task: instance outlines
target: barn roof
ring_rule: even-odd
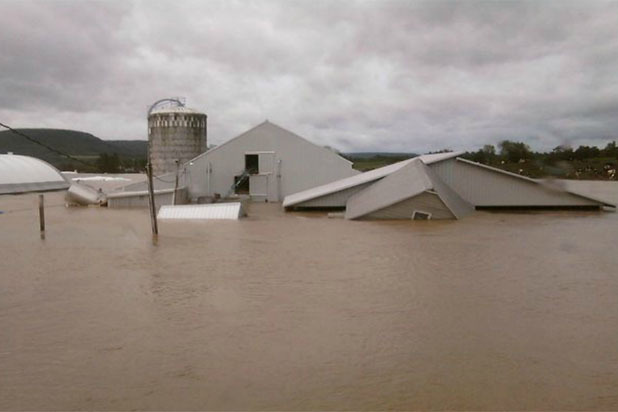
[[[199,155],[192,159],[186,163],[191,163],[216,151],[220,150],[232,142],[241,139],[259,129],[266,128],[270,128],[285,132],[285,133],[303,141],[311,144],[321,149],[326,153],[331,155],[335,155],[351,165],[353,163],[339,154],[325,147],[322,147],[299,135],[272,122],[266,119],[265,121],[253,127],[237,136],[230,139],[221,144],[214,147]]]
[[[41,192],[62,190],[66,190],[70,185],[60,172],[56,168],[44,161],[33,157],[9,154],[0,154],[0,194],[17,194],[31,192]]]
[[[323,185],[319,186],[284,197],[283,207],[290,207],[301,203],[360,185],[381,179],[401,169],[415,160],[421,160],[425,165],[430,164],[445,160],[461,155],[463,152],[450,152],[446,153],[423,155],[410,159],[405,160],[347,178],[342,179]]]
[[[346,219],[356,219],[428,191],[437,194],[444,204],[456,218],[460,218],[472,212],[474,207],[464,200],[445,184],[440,179],[420,158],[414,158],[398,170],[380,180],[364,190],[354,195],[348,200],[345,215]]]

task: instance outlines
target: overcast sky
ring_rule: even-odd
[[[446,148],[470,150],[505,139],[523,140],[536,150],[547,150],[561,144],[604,144],[618,137],[618,2],[562,1],[503,2],[323,1],[46,1],[0,0],[0,120],[15,127],[52,127],[86,131],[104,139],[146,139],[146,109],[151,103],[163,97],[184,96],[188,106],[208,113],[209,144],[219,144],[267,119],[322,145],[329,145],[343,151],[391,151],[424,152]]]

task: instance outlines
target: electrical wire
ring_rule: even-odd
[[[153,175],[153,179],[154,178],[162,182],[167,183],[175,183],[175,179],[174,181],[168,181],[161,178],[157,176]],[[179,178],[185,174],[186,172],[186,170],[184,168],[183,171],[179,174]]]

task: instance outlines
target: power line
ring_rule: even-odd
[[[0,121],[0,126],[1,126],[16,134],[25,138],[31,142],[41,146],[52,152],[68,158],[72,160],[80,163],[86,166],[91,167],[92,165],[86,162],[76,158],[70,155],[53,148],[25,134],[1,122]]]

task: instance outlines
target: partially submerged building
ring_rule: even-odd
[[[44,192],[66,190],[69,188],[70,184],[58,170],[50,164],[37,158],[27,156],[10,154],[0,154],[0,195],[5,194],[18,194],[36,192]]]
[[[189,203],[205,203],[221,198],[240,196],[248,197],[253,201],[281,202],[287,195],[344,178],[359,175],[360,172],[352,168],[352,163],[329,148],[319,146],[298,135],[271,122],[265,121],[236,137],[203,153],[182,165],[179,170],[178,185],[184,199]],[[124,187],[123,191],[108,195],[108,201],[112,207],[132,206],[147,206],[146,181]],[[169,204],[176,179],[175,172],[154,178],[155,192],[163,203],[157,204]]]
[[[185,166],[188,179],[187,188],[191,198],[223,196],[231,194],[247,194],[253,200],[259,201],[280,202],[286,196],[312,187],[359,174],[352,166],[351,162],[330,149],[316,145],[302,137],[266,120],[257,126],[193,159]]]
[[[40,235],[41,239],[45,239],[45,231],[44,192],[63,191],[68,189],[70,185],[63,175],[54,167],[50,164],[42,160],[32,157],[19,155],[15,155],[10,154],[0,154],[0,195],[12,195],[30,193],[39,193],[39,215]]]
[[[286,210],[320,208],[346,208],[345,217],[349,219],[444,219],[461,218],[475,209],[545,209],[549,208],[598,209],[615,206],[601,200],[546,184],[540,180],[532,179],[460,158],[461,153],[443,153],[420,156],[355,176],[312,188],[286,197],[283,203]]]

